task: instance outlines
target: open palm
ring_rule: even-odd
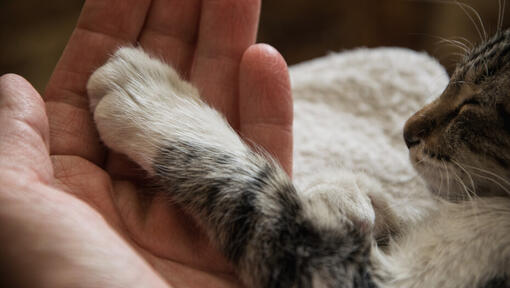
[[[148,198],[139,192],[144,180],[140,169],[124,157],[107,150],[100,142],[89,111],[85,87],[89,76],[97,68],[119,47],[125,45],[141,45],[145,50],[162,57],[197,87],[206,101],[225,115],[232,126],[247,140],[263,147],[276,157],[290,174],[292,163],[292,108],[287,67],[280,55],[267,45],[253,45],[256,37],[260,0],[87,0],[76,28],[48,85],[44,95],[50,130],[45,127],[46,115],[37,112],[37,106],[24,109],[23,119],[39,124],[31,127],[33,133],[44,137],[24,139],[36,147],[27,158],[28,164],[39,177],[27,177],[34,187],[45,186],[48,191],[31,192],[33,197],[44,197],[60,204],[57,208],[64,217],[68,210],[94,210],[89,219],[97,231],[112,229],[122,240],[103,241],[104,249],[128,254],[133,267],[138,267],[137,261],[150,263],[139,270],[148,272],[137,280],[165,278],[167,283],[175,287],[235,287],[240,286],[231,266],[210,244],[191,218],[177,207],[159,198],[157,193]],[[45,156],[46,146],[52,157]]]

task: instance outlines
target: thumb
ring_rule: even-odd
[[[12,171],[21,176],[19,180],[29,179],[47,183],[51,182],[53,173],[51,162],[49,156],[49,134],[48,121],[43,100],[36,90],[23,78],[17,75],[11,74],[7,74],[0,77],[0,171]]]

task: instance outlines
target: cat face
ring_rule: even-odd
[[[460,62],[452,76],[449,84],[440,97],[413,115],[406,123],[404,129],[404,138],[410,152],[410,158],[415,168],[427,182],[433,192],[449,200],[467,200],[474,196],[509,196],[510,186],[510,29],[497,34],[474,49]]]

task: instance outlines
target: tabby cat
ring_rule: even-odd
[[[303,192],[297,190],[286,174],[274,160],[253,150],[241,140],[220,114],[202,101],[197,90],[179,77],[171,67],[148,55],[140,48],[126,47],[119,50],[91,76],[87,87],[94,118],[101,138],[108,147],[129,157],[147,171],[154,181],[201,224],[212,241],[234,265],[241,280],[248,287],[510,287],[510,169],[510,29],[498,33],[465,56],[455,71],[447,88],[440,97],[410,118],[405,125],[404,135],[413,165],[437,197],[437,210],[423,220],[421,225],[411,227],[397,220],[399,212],[378,190],[353,184],[367,181],[346,181],[368,177],[359,173],[353,173]]]

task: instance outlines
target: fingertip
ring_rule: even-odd
[[[257,55],[261,57],[272,58],[285,62],[285,61],[281,55],[275,48],[268,44],[262,43],[256,43],[258,44],[251,45],[245,52],[243,57],[247,57],[250,58],[254,56],[252,55]]]
[[[32,92],[36,92],[35,90],[29,82],[23,77],[19,75],[11,73],[7,73],[0,76],[0,90],[3,91],[4,89],[8,89],[12,87],[28,89],[33,90]]]
[[[291,86],[287,63],[281,54],[274,48],[267,44],[255,44],[247,49],[242,58],[240,69],[240,78],[241,100],[241,109],[245,108],[242,104],[256,105],[264,110],[260,116],[273,116],[275,120],[282,121],[280,124],[292,124],[293,116]],[[243,97],[243,95],[248,95],[251,97]]]
[[[44,105],[44,101],[42,99],[40,95],[32,85],[23,77],[16,74],[8,73],[0,76],[0,93],[1,99],[5,99],[7,97],[16,96],[20,96],[21,99],[17,98],[16,101],[21,102],[22,99],[26,100],[30,102],[34,102],[34,105]],[[28,104],[27,102],[22,104]]]
[[[271,74],[274,76],[284,76],[279,80],[288,81],[288,67],[286,62],[282,55],[275,48],[267,44],[262,43],[258,44],[254,44],[247,49],[243,55],[241,63],[241,69],[246,69],[250,72],[255,73]]]

